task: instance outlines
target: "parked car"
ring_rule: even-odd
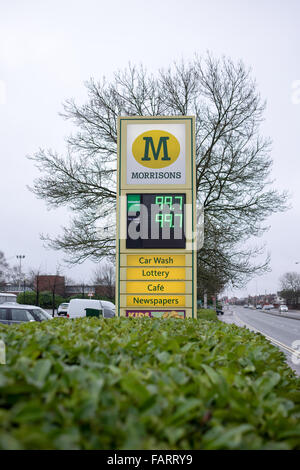
[[[257,306],[256,304],[256,309],[262,309],[262,305],[258,304]]]
[[[107,318],[111,318],[115,316],[115,306],[112,302],[100,300],[90,299],[72,299],[69,304],[67,316],[69,318],[78,318],[88,316],[93,316]]]
[[[274,309],[274,306],[271,304],[267,304],[263,306],[264,311],[265,310],[269,310]]]
[[[280,313],[284,312],[288,312],[288,307],[285,305],[280,305],[278,310],[279,310]]]
[[[248,305],[246,304],[242,306],[245,308],[248,308]]]
[[[221,309],[217,308],[216,311],[217,315],[224,315],[224,313]]]
[[[0,323],[5,324],[18,324],[28,322],[38,321],[39,322],[52,319],[52,316],[44,310],[39,307],[29,305],[15,304],[8,302],[0,305]]]
[[[63,315],[65,315],[66,316],[68,311],[69,303],[63,303],[59,305],[57,312],[58,316]]]

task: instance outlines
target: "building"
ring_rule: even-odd
[[[20,286],[11,284],[1,285],[0,290],[4,293],[13,294],[18,295],[18,294],[30,291],[39,292],[50,292],[65,298],[72,297],[81,297],[88,296],[93,299],[94,295],[105,298],[114,299],[115,293],[115,287],[114,283],[107,285],[106,284],[100,285],[88,285],[84,284],[70,285],[66,285],[64,276],[54,275],[37,275],[34,280],[33,284],[29,285],[25,283],[21,283]]]
[[[39,275],[35,277],[34,286],[34,290],[38,291],[39,292],[44,292],[46,291],[55,293],[64,297],[65,295],[65,278],[64,276],[54,275]]]
[[[1,292],[11,294],[17,295],[24,292],[33,291],[33,287],[31,286],[24,285],[22,282],[21,285],[9,284],[4,285],[0,287]]]
[[[93,297],[95,294],[96,289],[94,285],[87,285],[84,284],[80,285],[66,285],[65,290],[65,297],[78,296],[80,296],[78,297],[89,295],[87,296]]]

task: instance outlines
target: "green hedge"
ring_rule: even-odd
[[[197,312],[197,318],[200,319],[213,320],[217,320],[217,315],[215,310],[210,309],[206,309],[202,308],[204,309],[198,309]]]
[[[25,324],[14,327],[0,325],[0,338],[5,341],[7,348],[7,366],[0,366],[0,448],[5,449],[300,449],[300,381],[286,364],[282,353],[262,336],[233,325],[203,320],[102,319],[84,318],[75,320],[55,319],[47,322]]]
[[[19,293],[17,297],[17,302],[20,304],[32,305],[36,305],[36,292],[32,291],[27,291],[24,293]]]
[[[36,292],[32,291],[32,292],[28,291],[28,292],[23,293],[18,294],[17,298],[17,302],[20,304],[32,305],[36,305],[37,301],[37,296]],[[46,308],[51,309],[52,307],[53,300],[53,296],[51,292],[45,291],[40,293],[39,294],[39,306],[42,308]],[[66,301],[62,296],[55,294],[54,302],[55,304],[55,308],[56,308],[62,303]]]

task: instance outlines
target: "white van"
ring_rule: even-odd
[[[6,303],[9,302],[16,303],[17,301],[17,295],[8,293],[0,293],[0,304]]]
[[[77,318],[89,316],[97,316],[107,318],[111,318],[115,316],[115,306],[112,302],[100,300],[90,299],[72,299],[69,304],[67,313],[67,317],[72,319],[73,318]]]

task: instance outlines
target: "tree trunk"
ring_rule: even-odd
[[[204,296],[204,309],[208,308],[207,307],[207,294],[205,291]]]
[[[54,318],[55,312],[55,294],[53,291],[52,296],[52,315]]]
[[[216,304],[217,294],[215,294],[213,298],[213,307],[215,311],[216,309]]]

